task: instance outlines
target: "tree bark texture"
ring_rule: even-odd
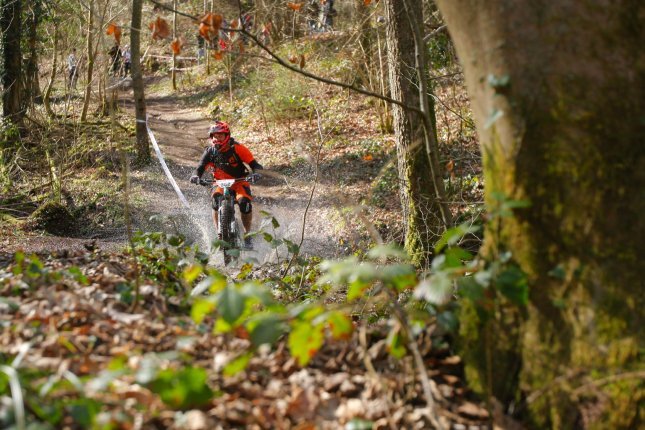
[[[3,55],[3,74],[2,78],[3,90],[3,117],[15,124],[21,124],[23,114],[22,103],[22,90],[21,86],[22,64],[22,56],[20,40],[21,30],[21,12],[22,0],[4,0],[2,3],[1,28],[2,32]]]
[[[439,207],[436,202],[428,156],[424,140],[423,120],[418,113],[404,110],[401,106],[396,105],[392,107],[396,140],[400,197],[401,201],[405,226],[405,248],[416,265],[425,265],[432,251],[432,245],[437,240],[443,229]],[[391,97],[412,106],[420,106],[420,99],[417,71],[415,65],[415,46],[411,26],[402,0],[386,0],[385,5],[387,17],[386,22],[387,56]],[[421,2],[410,2],[411,12],[422,15]]]
[[[50,101],[51,95],[55,80],[58,69],[58,58],[59,54],[58,50],[59,30],[58,25],[57,18],[58,17],[54,16],[53,29],[54,34],[52,44],[52,58],[51,63],[52,63],[49,81],[46,87],[45,92],[43,98],[43,103],[48,116],[53,119],[55,115],[51,107]]]
[[[131,53],[132,84],[135,102],[136,126],[136,137],[137,159],[137,164],[146,164],[150,162],[150,146],[145,123],[146,117],[146,109],[143,78],[140,60],[140,42],[141,34],[142,6],[143,0],[133,0],[132,9],[131,34],[130,32],[131,41],[130,45]]]
[[[645,25],[645,3],[639,1],[541,0],[520,3],[510,0],[438,0],[464,69],[484,156],[487,204],[494,209],[496,192],[513,199],[529,199],[532,207],[516,211],[515,217],[503,220],[499,236],[488,230],[484,251],[509,250],[531,279],[530,304],[526,321],[521,325],[522,358],[518,384],[524,394],[534,395],[527,407],[534,427],[573,428],[589,422],[598,428],[635,428],[644,425],[638,411],[645,397],[642,379],[617,379],[615,383],[591,384],[584,397],[576,389],[594,370],[602,378],[641,367],[643,346],[643,290],[642,259],[645,254],[645,152],[642,147],[645,140]],[[504,378],[504,366],[497,367],[494,378]],[[600,410],[603,415],[592,418],[591,412]]]
[[[26,65],[25,88],[25,98],[31,108],[36,101],[36,99],[42,96],[39,81],[38,58],[37,43],[38,39],[37,34],[38,27],[42,13],[42,5],[40,0],[36,0],[30,5],[28,17],[28,42],[29,54]]]
[[[95,58],[94,44],[93,40],[94,20],[95,15],[94,8],[94,2],[90,1],[88,4],[89,8],[88,12],[86,50],[88,60],[87,65],[87,81],[85,90],[84,101],[80,120],[83,122],[86,120],[90,102],[93,82],[93,78]]]

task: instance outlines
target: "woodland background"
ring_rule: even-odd
[[[0,423],[3,428],[301,428],[640,428],[643,424],[643,310],[642,285],[645,109],[644,5],[633,1],[489,1],[337,0],[325,21],[324,2],[220,1],[2,0],[1,32],[2,122],[0,132]],[[186,183],[206,143],[207,125],[216,118],[230,122],[234,137],[248,145],[266,169],[265,181],[254,186],[258,251],[226,267],[208,250],[212,235],[205,192]],[[174,177],[191,201],[191,212],[182,209],[151,151],[146,121],[157,137]],[[114,69],[108,51],[116,44],[131,49],[131,74]],[[66,58],[76,48],[78,82],[71,82]]]

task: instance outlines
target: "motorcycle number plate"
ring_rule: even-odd
[[[217,180],[216,182],[218,186],[223,187],[231,187],[235,182],[235,180],[233,179],[226,179],[224,180]]]

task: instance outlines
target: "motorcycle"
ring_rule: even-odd
[[[255,173],[246,177],[234,179],[199,179],[199,185],[211,187],[211,193],[218,187],[223,189],[222,196],[218,211],[217,239],[223,252],[225,266],[229,264],[233,258],[239,256],[239,250],[243,248],[243,237],[242,230],[239,222],[235,215],[235,203],[236,205],[235,192],[230,189],[237,182],[246,181],[250,183],[254,183],[261,178],[261,175]]]

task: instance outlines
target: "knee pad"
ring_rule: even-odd
[[[242,197],[239,201],[238,204],[240,208],[240,212],[244,214],[248,214],[251,213],[252,209],[252,205],[250,200],[246,197]]]
[[[221,201],[223,196],[220,194],[214,194],[212,197],[212,207],[214,210],[218,210],[220,206]]]

